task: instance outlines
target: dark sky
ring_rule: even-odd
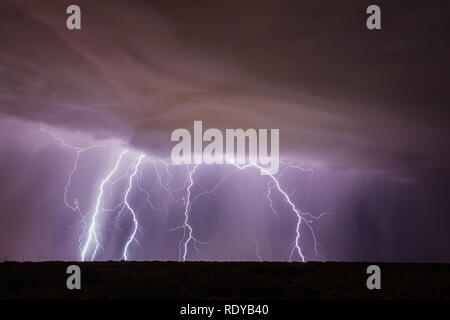
[[[75,154],[39,129],[41,125],[63,135],[73,144],[84,146],[94,141],[108,145],[108,157],[99,150],[83,154],[70,196],[82,198],[85,212],[92,209],[99,182],[117,157],[117,145],[167,160],[171,148],[170,133],[178,127],[191,128],[194,120],[203,120],[204,127],[227,128],[280,128],[280,147],[282,160],[318,164],[312,176],[301,172],[290,172],[280,178],[285,187],[301,208],[313,214],[332,213],[313,224],[320,244],[320,258],[311,253],[311,239],[305,236],[305,251],[309,259],[357,260],[450,261],[450,216],[447,192],[450,186],[448,109],[450,100],[449,51],[450,4],[446,1],[376,1],[381,8],[382,30],[370,31],[365,28],[366,8],[372,1],[105,1],[77,1],[82,11],[82,30],[70,31],[65,28],[66,8],[72,1],[43,1],[2,1],[0,12],[0,256],[50,257],[78,256],[78,235],[77,216],[64,206],[63,192]],[[202,253],[192,254],[192,259],[255,260],[253,237],[257,239],[266,260],[286,260],[292,235],[292,215],[279,198],[280,217],[272,222],[266,203],[254,205],[256,199],[264,199],[266,181],[259,179],[247,181],[238,172],[216,196],[199,202],[194,221],[197,232],[211,244],[202,246]],[[135,259],[177,259],[179,235],[166,231],[176,224],[182,209],[174,206],[167,217],[148,218]],[[203,168],[196,192],[202,192],[219,180],[224,168]],[[104,257],[118,258],[116,247],[123,246],[124,232],[111,232]],[[143,172],[155,201],[163,203],[150,162]],[[136,207],[143,211],[146,204],[136,196]],[[126,220],[121,227],[128,228]]]

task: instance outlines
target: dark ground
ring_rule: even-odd
[[[5,262],[0,264],[0,299],[133,299],[137,298],[150,299],[341,299],[450,299],[450,264],[420,264],[378,263],[381,269],[381,290],[368,290],[366,286],[366,267],[372,263],[309,262],[305,263],[280,263],[222,262],[107,262],[73,263],[81,266],[82,290],[71,290],[66,289],[66,267],[72,263],[66,262]]]

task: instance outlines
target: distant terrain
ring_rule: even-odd
[[[450,264],[377,263],[382,271],[381,290],[367,290],[366,285],[366,267],[372,263],[312,262],[305,263],[251,262],[93,262],[86,263],[73,262],[2,262],[0,266],[0,299],[184,299],[330,299],[450,299]],[[66,286],[66,268],[71,264],[76,264],[80,266],[82,274],[82,290],[68,290]]]

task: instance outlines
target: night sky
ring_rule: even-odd
[[[450,72],[449,51],[450,5],[449,1],[376,1],[381,8],[382,30],[371,31],[366,28],[366,8],[372,1],[273,1],[11,1],[0,3],[0,259],[29,260],[79,259],[102,180],[111,171],[123,149],[128,148],[113,183],[106,188],[98,230],[101,246],[95,260],[119,260],[133,226],[129,212],[112,211],[123,199],[134,161],[141,153],[146,155],[138,173],[140,186],[134,185],[129,199],[141,226],[129,248],[130,260],[178,260],[185,206],[187,166],[166,166],[161,160],[170,162],[171,132],[178,127],[192,130],[193,120],[202,120],[204,128],[280,128],[280,159],[312,170],[282,167],[278,177],[282,187],[300,210],[322,218],[300,226],[301,248],[306,260],[450,262],[450,151],[449,134]],[[191,240],[186,260],[265,260],[290,261],[295,234],[296,216],[276,189],[271,189],[272,203],[267,200],[268,180],[255,170],[241,171],[229,166],[201,166],[195,171],[192,198],[206,191],[192,205],[189,221],[197,242]],[[69,31],[66,27],[66,6],[77,3],[82,9],[82,30]],[[64,191],[77,154],[77,149],[95,144],[101,145],[80,153],[69,189]],[[80,213],[66,206],[78,202]],[[319,243],[315,254],[313,229]],[[168,187],[175,191],[171,200]],[[300,261],[295,252],[291,260]]]

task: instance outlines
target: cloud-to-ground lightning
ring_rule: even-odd
[[[305,258],[302,252],[300,244],[300,228],[304,219],[303,220],[303,216],[309,216],[315,218],[321,218],[319,217],[315,217],[307,213],[300,211],[293,202],[288,194],[282,188],[278,179],[266,169],[256,164],[250,164],[240,165],[232,160],[228,161],[237,168],[241,170],[244,170],[251,167],[256,168],[260,171],[261,174],[268,176],[273,183],[273,187],[277,189],[279,193],[283,196],[285,200],[289,205],[296,216],[297,220],[295,229],[296,233],[295,238],[291,252],[290,258],[291,262],[295,251],[298,254],[302,262],[305,262]],[[313,236],[315,243],[315,249],[317,253],[317,241],[313,231]],[[272,202],[270,202],[270,205],[273,210]],[[308,224],[308,226],[312,231],[312,229]],[[270,198],[270,192],[269,195]]]
[[[257,257],[259,262],[262,262],[262,258],[259,251],[259,245],[256,239],[253,236],[252,241],[254,242],[255,246],[255,253]]]
[[[136,213],[129,201],[133,188],[138,192],[142,192],[151,210],[161,210],[152,204],[150,193],[142,186],[143,172],[140,167],[144,160],[145,154],[136,157],[125,173],[118,177],[113,179],[127,150],[123,150],[115,163],[114,167],[100,183],[95,204],[89,215],[89,224],[86,223],[88,215],[81,212],[79,200],[75,197],[71,203],[69,196],[73,176],[77,173],[79,160],[82,153],[97,147],[105,147],[101,144],[94,144],[83,147],[73,146],[48,129],[41,128],[41,131],[51,136],[62,146],[75,151],[75,157],[64,188],[63,196],[65,205],[73,211],[79,214],[84,225],[84,231],[79,239],[81,260],[95,260],[98,251],[102,246],[100,242],[100,230],[103,226],[99,216],[106,212],[119,212],[116,218],[119,219],[124,212],[128,212],[132,220],[132,226],[123,249],[122,257],[125,261],[129,259],[129,247],[136,239],[136,233],[141,227],[137,219]],[[160,158],[152,156],[147,158],[152,164],[159,189],[165,192],[163,203],[168,214],[168,204],[173,203],[183,207],[183,217],[182,224],[169,230],[184,230],[179,243],[179,261],[186,261],[189,255],[190,248],[200,251],[196,245],[205,244],[209,242],[197,240],[194,235],[195,231],[191,221],[191,213],[193,204],[200,200],[201,196],[210,195],[215,196],[219,189],[228,179],[233,172],[228,172],[210,189],[193,194],[193,189],[196,183],[196,172],[201,165],[185,166],[186,177],[181,187],[174,188],[170,185],[174,176],[170,169],[173,165]],[[280,178],[288,170],[292,169],[307,173],[311,176],[314,172],[314,167],[307,167],[289,163],[282,163],[281,169],[277,175],[273,175],[265,168],[255,164],[246,164],[242,165],[231,162],[231,166],[243,171],[252,179],[257,179],[251,172],[245,169],[253,168],[258,170],[262,178],[267,177],[267,190],[264,194],[264,198],[270,209],[276,217],[282,212],[272,199],[275,190],[280,195],[296,216],[295,234],[289,259],[293,261],[295,253],[304,263],[305,257],[302,251],[301,234],[301,226],[305,226],[311,231],[316,256],[318,243],[312,224],[327,213],[323,213],[318,216],[314,216],[309,213],[300,211],[292,199],[292,194],[298,190],[289,193],[280,185]],[[126,178],[127,180],[127,187],[120,203],[110,209],[101,207],[106,190],[112,195],[112,186]],[[257,259],[261,261],[259,245],[253,237]],[[158,168],[161,164],[164,168],[166,173],[162,175]],[[115,224],[120,231],[124,230]],[[108,219],[112,216],[108,215]]]
[[[320,245],[318,241],[314,230],[311,225],[314,222],[320,219],[322,216],[329,215],[327,211],[315,216],[307,212],[299,211],[299,213],[305,223],[305,226],[309,229],[311,234],[313,238],[314,250],[317,257],[318,255],[318,246]],[[308,178],[311,178],[313,176],[316,165],[315,163],[311,166],[305,166],[288,162],[282,162],[283,167],[276,177],[274,176],[277,180],[289,169],[300,170],[298,171],[308,173]],[[273,203],[271,196],[271,191],[274,187],[278,189],[279,183],[275,184],[272,178],[268,185],[268,189],[265,197],[268,203],[269,207],[277,218],[279,215],[278,211],[274,208]],[[292,196],[298,190],[294,190],[287,197],[282,193],[286,200]],[[292,254],[291,257],[292,260]]]
[[[317,220],[329,213],[323,213],[318,216],[314,216],[297,208],[290,196],[297,191],[296,190],[289,194],[281,187],[279,180],[276,176],[272,174],[266,169],[258,165],[251,164],[243,165],[239,165],[234,162],[230,161],[230,163],[240,170],[244,170],[252,167],[258,169],[260,173],[267,176],[271,179],[267,184],[267,191],[265,195],[270,208],[277,218],[280,213],[275,209],[271,195],[274,188],[279,192],[295,214],[297,219],[295,231],[295,238],[289,259],[293,260],[294,253],[297,253],[303,263],[305,258],[302,252],[300,241],[300,228],[303,221],[311,232],[313,239],[316,255],[318,255],[318,244],[316,236],[311,224],[312,222]],[[193,236],[193,227],[189,222],[192,205],[202,196],[208,194],[215,194],[216,190],[229,178],[230,173],[226,174],[212,189],[201,192],[196,195],[192,195],[192,188],[195,184],[194,175],[199,165],[195,165],[188,171],[186,193],[184,199],[184,221],[182,225],[171,229],[174,230],[183,229],[183,236],[179,244],[179,261],[185,261],[188,253],[188,245],[192,240],[194,244],[194,248],[198,250],[195,243],[205,244],[206,242],[200,241]],[[288,163],[283,169],[280,174],[281,176],[289,168],[297,169],[303,172],[313,173],[313,168],[305,167]],[[262,258],[259,255],[259,247],[256,242],[258,260]],[[253,239],[254,243],[257,240]]]
[[[98,240],[97,229],[97,217],[99,213],[105,184],[108,182],[118,169],[121,161],[127,150],[123,150],[118,158],[114,167],[105,178],[101,181],[95,207],[90,226],[88,232],[88,236],[84,246],[81,252],[81,260],[85,261],[86,254],[88,250],[91,246],[91,242],[94,241],[95,243],[95,247],[91,256],[91,261],[93,261],[100,244]]]
[[[185,207],[184,212],[184,220],[182,225],[176,228],[173,228],[173,230],[179,229],[183,229],[183,235],[180,241],[179,246],[179,260],[184,262],[186,260],[186,256],[188,251],[188,246],[191,240],[198,241],[192,236],[193,230],[189,222],[189,217],[191,209],[192,204],[191,199],[191,190],[194,184],[194,180],[193,176],[195,172],[199,165],[194,165],[191,170],[189,170],[188,174],[188,178],[189,182],[186,190],[186,194],[184,197],[184,203]]]
[[[132,187],[132,182],[135,177],[137,178],[136,174],[137,174],[140,165],[145,155],[140,155],[137,159],[134,166],[134,170],[132,174],[130,175],[128,188],[125,194],[124,201],[125,204],[132,217],[133,223],[133,228],[131,233],[126,243],[124,248],[123,255],[124,260],[128,260],[127,254],[128,248],[132,241],[135,240],[135,236],[139,226],[139,223],[136,217],[136,213],[135,212],[131,206],[128,201],[129,194]]]
[[[191,241],[193,242],[193,247],[198,251],[200,251],[197,246],[197,244],[208,244],[208,242],[199,240],[193,236],[193,228],[189,221],[192,205],[201,197],[208,194],[215,194],[218,188],[229,178],[230,174],[226,174],[212,189],[206,190],[197,194],[198,195],[193,196],[191,190],[195,182],[193,175],[194,175],[199,165],[194,165],[192,169],[188,171],[187,179],[188,183],[186,189],[186,193],[183,198],[184,204],[184,221],[182,225],[171,229],[174,230],[183,229],[183,235],[180,241],[179,246],[179,261],[185,261],[188,253],[188,246]]]

